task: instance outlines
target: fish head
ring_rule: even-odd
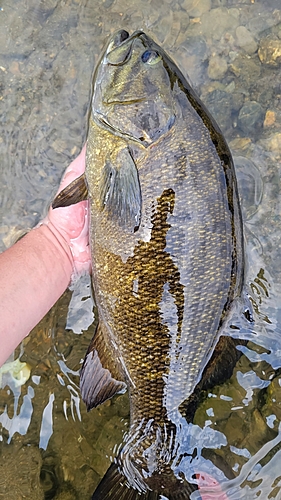
[[[130,36],[126,30],[120,30],[113,35],[106,47],[94,76],[94,88],[92,104],[92,114],[95,121],[116,135],[123,136],[139,143],[146,147],[156,141],[171,129],[175,121],[175,106],[172,96],[172,89],[173,85],[165,58],[165,54],[153,40],[141,31],[136,31]]]

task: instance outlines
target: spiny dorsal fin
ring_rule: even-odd
[[[72,182],[58,194],[52,204],[52,208],[55,209],[61,207],[66,207],[84,200],[88,199],[88,188],[85,176],[85,174],[83,174],[77,178]]]
[[[107,210],[108,216],[117,221],[120,226],[132,233],[137,231],[140,225],[141,213],[141,190],[137,168],[128,148],[124,148],[115,154],[115,159],[108,158],[105,164],[101,175],[100,188],[100,205],[102,210]]]

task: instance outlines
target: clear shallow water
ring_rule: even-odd
[[[184,0],[180,2],[159,1],[127,2],[118,0],[92,1],[14,1],[0,3],[0,98],[1,114],[0,222],[1,250],[5,249],[26,229],[35,225],[43,216],[58,185],[63,171],[85,141],[92,72],[106,37],[117,29],[143,29],[166,49],[189,78],[219,123],[235,156],[244,212],[247,255],[247,289],[253,304],[255,324],[252,333],[238,310],[232,322],[249,342],[229,382],[214,388],[198,408],[191,434],[195,436],[197,445],[207,449],[206,456],[192,465],[216,478],[230,499],[281,498],[280,448],[281,390],[280,272],[281,255],[280,182],[281,120],[280,94],[281,82],[279,60],[281,29],[281,13],[279,1]],[[73,303],[67,320],[71,292],[68,291],[25,341],[15,354],[25,366],[9,365],[9,371],[2,374],[0,396],[0,498],[59,499],[87,499],[106,470],[128,426],[129,409],[126,394],[87,414],[79,395],[78,369],[94,329],[93,325],[82,335],[78,333],[90,323],[89,312],[80,317]],[[77,300],[78,307],[83,293],[87,298],[90,290],[82,283]],[[208,492],[210,498],[218,498],[217,489]]]

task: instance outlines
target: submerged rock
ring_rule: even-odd
[[[271,383],[266,392],[265,403],[261,411],[264,418],[267,422],[270,427],[278,432],[278,424],[281,418],[281,396],[280,377],[277,377],[272,380]]]
[[[222,79],[227,71],[227,63],[225,59],[219,56],[215,55],[216,56],[211,56],[210,61],[209,59],[208,74],[209,78],[213,79],[214,80],[218,80]]]
[[[225,7],[213,9],[209,12],[205,13],[202,17],[201,22],[202,32],[207,34],[212,37],[216,40],[219,40],[226,31],[235,29],[238,25],[238,20],[235,16],[235,9],[227,9]]]
[[[0,369],[0,386],[4,387],[4,386],[9,380],[16,388],[26,383],[30,376],[31,371],[30,366],[26,363],[22,361],[21,363],[19,359],[15,359],[17,360],[6,362]]]
[[[195,18],[200,17],[206,12],[210,11],[211,5],[211,0],[183,0],[181,6],[190,16]]]
[[[237,121],[239,127],[245,135],[256,135],[261,129],[264,121],[265,113],[262,107],[258,102],[254,101],[249,101],[244,104],[239,113],[238,118],[238,123]]]
[[[281,62],[281,40],[274,36],[270,36],[261,39],[258,51],[259,58],[262,63],[272,67],[280,66]]]
[[[223,131],[228,130],[232,125],[232,121],[233,99],[232,94],[229,93],[222,90],[214,90],[208,94],[204,100],[204,102],[218,123],[220,127]]]
[[[239,54],[232,62],[230,65],[230,69],[233,73],[240,81],[243,86],[247,89],[251,86],[252,82],[257,80],[260,76],[261,69],[260,67],[260,63],[258,63],[254,60],[249,58],[245,55]]]
[[[0,497],[6,500],[21,500],[25,498],[29,500],[44,500],[44,493],[40,483],[40,472],[42,463],[41,454],[38,448],[34,446],[25,447],[21,447],[17,444],[6,446],[1,448],[0,477]]]
[[[265,116],[264,125],[263,123],[264,128],[268,128],[275,124],[276,120],[276,113],[274,111],[268,110],[267,111]]]
[[[237,45],[243,49],[247,54],[251,54],[255,53],[258,47],[258,45],[253,36],[248,29],[244,26],[238,26],[236,30],[236,35]]]

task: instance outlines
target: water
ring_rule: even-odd
[[[281,498],[280,450],[281,390],[281,312],[279,304],[281,277],[280,158],[281,146],[280,95],[281,13],[279,0],[161,0],[130,2],[119,0],[89,1],[85,0],[9,1],[0,2],[0,128],[1,167],[0,174],[0,250],[7,248],[27,229],[32,227],[44,216],[64,170],[81,149],[86,137],[92,72],[107,36],[117,29],[143,29],[167,50],[191,81],[219,123],[235,156],[244,216],[247,253],[247,287],[253,306],[255,325],[251,334],[246,321],[241,323],[238,311],[232,322],[249,341],[229,381],[211,391],[197,410],[193,434],[205,450],[197,465],[202,474],[206,472],[219,482],[229,499]],[[88,499],[116,453],[128,426],[129,407],[126,394],[87,414],[79,394],[78,369],[94,330],[94,324],[86,329],[91,320],[91,301],[86,281],[80,287],[68,313],[72,292],[68,291],[22,344],[9,361],[20,358],[20,363],[9,365],[1,376],[0,403],[0,499],[23,499]],[[220,498],[215,486],[205,490],[205,498]],[[77,310],[78,302],[88,305],[82,319]]]

